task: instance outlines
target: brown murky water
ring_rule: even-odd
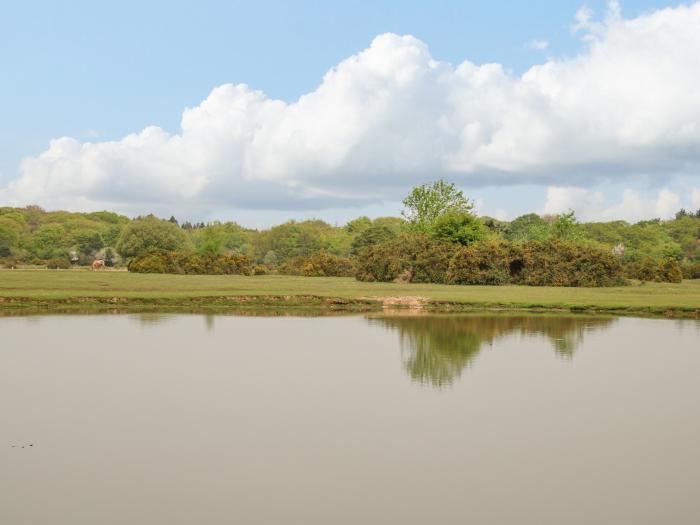
[[[301,318],[179,315],[0,317],[0,523],[9,525],[200,524],[655,524],[700,524],[700,325],[697,321],[498,315]]]

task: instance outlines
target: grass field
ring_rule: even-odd
[[[81,304],[162,305],[166,306],[215,305],[250,303],[285,305],[327,305],[338,306],[364,303],[368,307],[385,305],[420,304],[429,308],[528,308],[613,311],[662,314],[675,313],[697,315],[700,310],[700,281],[685,281],[681,284],[646,283],[616,288],[575,288],[500,286],[457,286],[418,284],[362,283],[350,278],[319,278],[284,276],[202,276],[135,274],[114,271],[42,270],[0,270],[0,309],[30,306],[50,307],[54,305]]]

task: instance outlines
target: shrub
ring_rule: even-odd
[[[648,281],[677,283],[681,282],[684,277],[689,278],[685,273],[692,273],[692,270],[687,270],[681,267],[677,261],[673,258],[668,258],[660,262],[651,258],[646,258],[641,261],[628,263],[625,267],[625,274],[628,278],[637,279],[641,281]]]
[[[523,256],[523,270],[514,282],[536,286],[556,286],[593,287],[612,286],[624,284],[620,260],[607,249],[592,245],[583,245],[561,240],[549,240],[547,241],[534,241],[522,244]]]
[[[3,257],[5,258],[0,258],[0,266],[5,267],[3,268],[11,269],[16,268],[18,263],[16,259],[12,257]]]
[[[286,275],[321,276],[325,276],[346,277],[355,275],[355,268],[352,260],[331,254],[322,250],[308,256],[303,256],[295,257],[283,263],[279,268],[279,272]]]
[[[634,261],[625,265],[624,272],[626,277],[632,279],[637,279],[641,281],[656,281],[658,269],[658,264],[651,258],[647,257],[640,261]]]
[[[700,262],[697,261],[695,262],[686,261],[681,267],[683,276],[683,278],[688,279],[700,279]]]
[[[272,272],[270,270],[266,265],[262,264],[258,264],[253,267],[252,272],[253,275],[266,275]]]
[[[424,233],[405,233],[394,239],[387,242],[370,246],[364,249],[358,254],[356,278],[362,281],[379,281],[388,282],[398,280],[406,282],[425,283],[447,283],[447,275],[450,261],[455,249],[454,245],[445,241],[432,240]]]
[[[52,258],[46,261],[46,267],[49,269],[67,269],[71,268],[71,264],[68,259],[60,258]]]
[[[671,257],[660,263],[657,279],[661,282],[678,283],[682,282],[683,276],[681,268],[677,261]]]
[[[171,253],[162,251],[154,251],[136,257],[128,264],[128,271],[136,273],[182,273],[177,265],[176,265]]]
[[[199,255],[192,253],[182,253],[162,251],[153,251],[134,258],[129,264],[128,268],[130,272],[141,273],[205,274],[228,274],[249,275],[251,271],[251,264],[246,255],[231,254],[221,255],[211,254]]]
[[[500,241],[482,241],[469,246],[460,248],[454,255],[449,263],[448,282],[455,284],[495,285],[506,284],[517,278],[522,269],[522,254],[511,244]]]

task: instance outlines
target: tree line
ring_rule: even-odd
[[[280,273],[301,275],[354,276],[363,280],[473,284],[547,284],[577,286],[601,286],[621,283],[625,279],[676,282],[682,278],[700,278],[700,212],[679,211],[673,220],[653,219],[632,224],[622,221],[581,223],[572,212],[549,216],[530,213],[508,222],[474,214],[472,202],[452,183],[439,181],[414,188],[403,202],[404,208],[400,217],[358,218],[338,227],[319,220],[291,221],[266,229],[250,229],[233,222],[179,223],[175,217],[163,220],[152,215],[130,218],[112,212],[74,213],[62,211],[46,211],[35,205],[22,208],[0,208],[0,266],[34,265],[61,268],[86,266],[96,259],[104,260],[107,266],[128,267],[133,271],[188,273],[238,273],[249,274]]]

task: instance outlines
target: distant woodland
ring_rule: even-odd
[[[653,219],[632,224],[622,221],[581,223],[573,212],[545,217],[531,213],[506,222],[473,213],[472,204],[453,184],[439,181],[414,188],[404,201],[401,217],[358,218],[338,227],[320,220],[290,221],[264,230],[248,229],[234,222],[180,222],[177,217],[159,218],[152,215],[131,218],[108,211],[85,213],[46,211],[37,206],[0,208],[0,267],[44,267],[64,269],[89,266],[96,260],[104,261],[105,266],[139,272],[166,273],[215,273],[260,274],[273,273],[315,276],[353,276],[360,280],[470,284],[509,284],[583,286],[606,286],[623,284],[628,280],[679,282],[683,278],[700,279],[700,211],[679,210],[672,220]]]

